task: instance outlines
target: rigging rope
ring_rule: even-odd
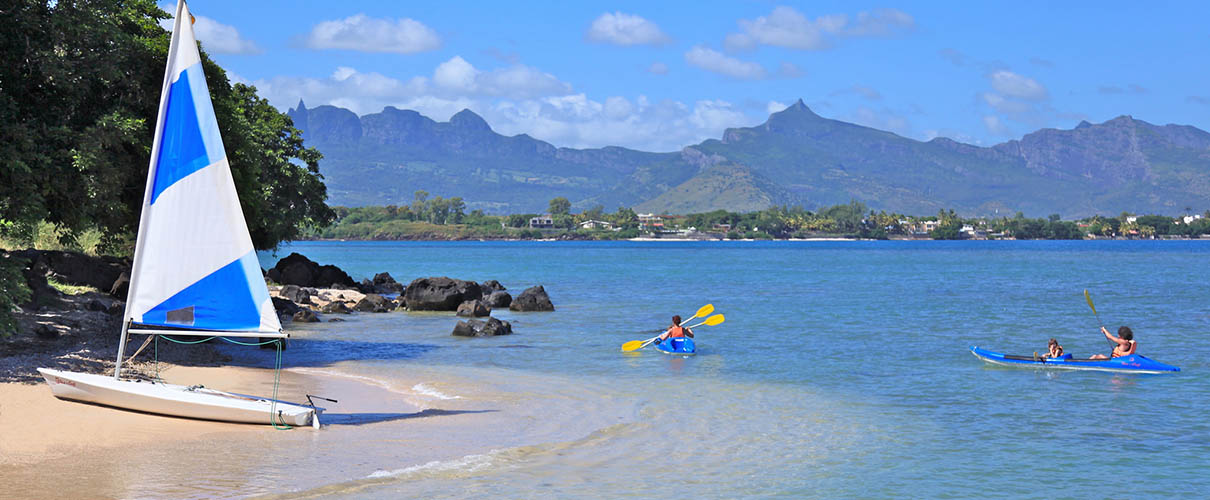
[[[169,336],[156,334],[155,353],[155,380],[162,382],[159,376],[158,349],[158,339],[161,337],[173,343],[190,345],[203,343],[218,338],[230,343],[246,346],[262,346],[272,343],[276,348],[273,391],[270,401],[270,425],[274,428],[280,430],[289,430],[293,427],[285,423],[283,418],[278,414],[278,420],[274,420],[274,415],[278,413],[276,407],[278,400],[278,390],[280,383],[280,378],[282,354],[282,339],[273,339],[261,342],[243,342],[220,336],[209,337],[195,341],[187,341],[175,339]]]

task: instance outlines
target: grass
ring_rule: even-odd
[[[50,286],[62,293],[69,295],[80,295],[89,292],[98,292],[98,289],[88,286],[79,286],[62,283],[52,279],[48,279],[47,281]]]
[[[64,244],[60,239],[66,232],[51,223],[44,221],[37,224],[29,235],[25,237],[16,237],[0,238],[0,249],[11,250],[30,248],[41,250],[76,251],[95,256],[99,254],[101,239],[101,232],[95,229],[88,229],[79,234],[74,242]]]

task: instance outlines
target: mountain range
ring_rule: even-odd
[[[939,138],[924,142],[856,124],[820,117],[800,100],[756,127],[726,129],[721,139],[711,139],[672,153],[652,153],[617,147],[586,149],[561,148],[523,134],[509,137],[494,132],[483,118],[466,109],[452,116],[448,122],[437,122],[414,111],[386,107],[382,112],[358,116],[350,110],[327,105],[308,109],[302,101],[288,112],[308,143],[324,153],[321,168],[333,206],[408,204],[417,189],[445,197],[461,196],[469,207],[492,213],[544,212],[550,199],[563,195],[577,208],[628,206],[640,212],[691,213],[714,210],[749,211],[776,205],[799,205],[812,208],[858,200],[875,209],[921,215],[951,208],[964,215],[1025,214],[1036,217],[1056,213],[1069,217],[1128,212],[1168,214],[1210,208],[1210,133],[1185,125],[1155,125],[1124,115],[1096,125],[1084,121],[1071,130],[1045,129],[987,148]]]

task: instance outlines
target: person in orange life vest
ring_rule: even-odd
[[[694,336],[693,332],[688,328],[681,326],[681,317],[675,314],[672,318],[672,324],[665,332],[660,335],[656,341],[658,343],[671,338],[686,337],[693,338]]]
[[[1129,327],[1123,326],[1118,329],[1118,335],[1114,336],[1102,325],[1101,332],[1115,345],[1110,356],[1099,354],[1093,355],[1088,359],[1103,359],[1116,358],[1135,354],[1137,347],[1137,343],[1133,338],[1133,332]]]

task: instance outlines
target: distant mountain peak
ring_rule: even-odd
[[[1082,129],[1092,127],[1091,123],[1085,120],[1081,120],[1079,124],[1074,128],[1077,129]]]
[[[462,129],[487,131],[491,131],[489,124],[479,115],[468,109],[464,109],[451,117],[449,122],[456,127]]]

